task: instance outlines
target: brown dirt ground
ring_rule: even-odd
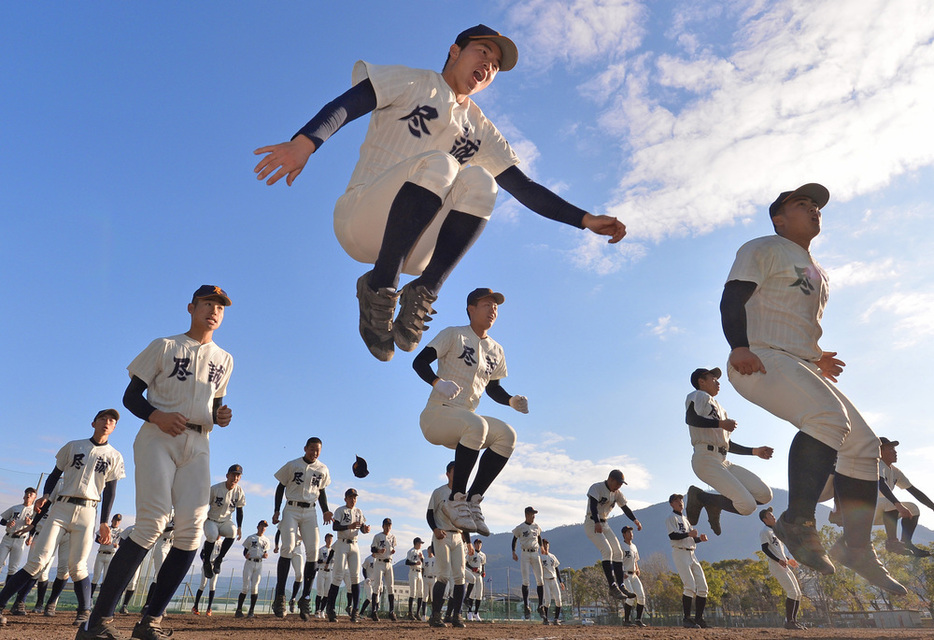
[[[174,629],[173,640],[260,640],[293,638],[310,639],[317,638],[363,640],[613,640],[619,639],[686,640],[790,639],[795,638],[844,640],[891,639],[895,640],[934,639],[934,630],[814,629],[793,632],[775,628],[717,629],[693,630],[665,627],[639,629],[601,626],[546,626],[524,622],[504,623],[469,623],[466,629],[431,629],[426,623],[382,621],[378,623],[368,620],[352,625],[345,616],[334,623],[316,619],[303,623],[296,614],[281,620],[265,614],[251,620],[234,618],[230,615],[217,615],[210,617],[178,614],[166,619],[163,626]],[[53,619],[31,614],[24,618],[8,618],[10,624],[0,629],[0,638],[20,640],[71,640],[75,633],[70,613],[64,612]],[[129,638],[137,616],[117,616],[116,624],[124,637]]]

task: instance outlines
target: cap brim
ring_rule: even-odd
[[[499,46],[501,53],[501,59],[499,71],[505,72],[511,70],[516,66],[518,59],[518,51],[515,43],[506,36],[498,35],[478,35],[467,38],[470,40],[487,39],[493,41]]]
[[[819,208],[823,208],[829,201],[830,197],[829,190],[822,185],[815,183],[809,183],[799,187],[793,191],[783,199],[783,203],[797,197],[804,196],[809,198],[815,202]]]

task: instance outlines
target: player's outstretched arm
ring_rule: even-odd
[[[585,228],[598,235],[609,236],[608,243],[613,244],[618,243],[626,234],[626,228],[624,224],[615,217],[606,215],[595,215],[588,213],[582,218],[582,223]]]
[[[266,181],[266,185],[273,185],[285,176],[288,187],[300,175],[312,153],[316,150],[314,142],[302,134],[290,141],[262,147],[254,150],[254,155],[265,155],[254,168],[258,180],[263,180],[272,174]]]

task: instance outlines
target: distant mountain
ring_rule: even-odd
[[[706,512],[702,512],[697,531],[708,534],[710,541],[699,544],[696,554],[698,559],[713,562],[729,559],[755,558],[755,552],[760,550],[759,533],[763,526],[757,515],[758,509],[755,514],[744,517],[729,513],[722,513],[722,536],[712,534],[706,519]],[[582,523],[562,526],[544,532],[542,536],[550,541],[552,553],[559,558],[562,568],[580,568],[592,565],[600,560],[598,551],[584,534]],[[487,554],[487,578],[492,580],[488,587],[497,592],[505,592],[508,582],[511,592],[522,583],[518,562],[512,560],[511,550],[512,534],[507,532],[492,535],[484,539],[483,551]],[[667,559],[672,569],[670,546],[665,523],[670,511],[668,503],[659,503],[633,512],[643,525],[643,530],[635,534],[634,540],[643,559],[661,551]],[[787,506],[787,491],[773,488],[773,506],[778,516]],[[915,543],[924,544],[934,542],[934,532],[919,525],[914,537]],[[619,538],[622,527],[632,523],[623,514],[609,519],[608,523]],[[820,503],[817,508],[817,529],[827,524],[831,509]],[[407,580],[407,572],[404,563],[398,563],[394,569],[396,580]]]

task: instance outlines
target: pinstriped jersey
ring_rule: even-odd
[[[771,527],[765,526],[760,532],[760,544],[767,544],[770,550],[778,559],[787,561],[787,557],[785,553],[785,548],[782,542],[777,537]],[[776,561],[771,558],[768,558],[770,563]]]
[[[396,545],[396,540],[395,535],[391,533],[387,534],[380,532],[374,536],[371,544],[371,548],[376,548],[377,552],[373,554],[377,559],[382,560],[391,559],[392,552],[395,551]]]
[[[333,515],[333,523],[341,525],[345,527],[358,522],[365,525],[366,519],[361,510],[357,507],[348,507],[345,505],[338,508]],[[339,539],[345,541],[355,540],[360,531],[360,527],[353,529],[347,529],[336,532]]]
[[[154,407],[164,412],[177,412],[183,414],[190,423],[201,425],[207,433],[214,427],[213,408],[214,398],[224,398],[233,365],[232,356],[212,342],[203,345],[185,334],[155,340],[131,362],[128,368],[129,375],[138,377],[147,384],[147,398]]]
[[[318,498],[321,489],[325,489],[330,483],[329,469],[318,458],[312,463],[308,463],[302,458],[298,458],[287,463],[275,473],[275,478],[285,486],[285,499],[291,501],[314,503]]]
[[[695,412],[699,417],[719,420],[727,419],[727,414],[713,396],[701,390],[695,390],[686,397],[685,404],[686,410],[693,402]],[[701,444],[708,444],[717,447],[729,448],[729,432],[720,428],[700,428],[688,424],[692,445]]]
[[[534,522],[530,524],[523,522],[514,528],[512,532],[514,537],[518,539],[522,551],[527,552],[537,552],[539,548],[539,538],[541,535],[541,528],[538,523]]]
[[[450,154],[463,166],[469,164],[482,167],[494,176],[520,161],[505,139],[469,97],[462,105],[457,103],[453,92],[440,73],[401,66],[384,66],[358,61],[353,67],[352,80],[354,86],[369,77],[376,94],[377,106],[371,115],[366,137],[360,149],[360,156],[348,186],[349,191],[359,186],[369,184],[390,168],[404,160],[429,151],[442,151]]]
[[[689,533],[693,528],[682,513],[673,512],[666,518],[666,526],[668,534],[675,533]],[[669,538],[672,547],[692,550],[696,548],[696,544],[695,539],[689,536],[682,539],[675,540]]]
[[[261,535],[254,533],[246,538],[243,543],[246,553],[246,558],[253,560],[262,559],[265,554],[269,551],[271,544],[269,540],[265,535]]]
[[[210,492],[209,510],[207,516],[209,519],[220,522],[230,519],[234,509],[245,507],[245,494],[239,483],[229,490],[226,487],[226,482],[221,482],[212,486]]]
[[[627,502],[620,490],[610,491],[604,480],[591,486],[587,492],[588,500],[588,508],[585,514],[585,519],[593,520],[589,508],[589,498],[593,498],[596,502],[598,515],[601,521],[605,521],[612,510],[617,505],[621,508],[625,506]]]
[[[549,553],[550,554],[543,554],[541,558],[544,578],[549,579],[557,579],[557,569],[560,565],[559,560],[553,554]]]
[[[623,539],[620,544],[623,554],[623,558],[622,562],[624,571],[634,572],[636,564],[640,558],[636,544],[633,542],[627,544]]]
[[[818,343],[822,333],[820,322],[829,294],[829,285],[826,273],[804,248],[790,240],[777,235],[756,238],[739,248],[727,280],[754,282],[758,286],[745,306],[747,318],[747,331],[750,347],[771,348],[782,350],[807,361],[816,361],[823,355]]]
[[[27,505],[19,504],[10,507],[1,514],[0,517],[6,524],[7,533],[12,535],[16,531],[28,525],[35,513],[33,505],[25,506]]]
[[[80,498],[100,501],[103,490],[107,482],[120,479],[125,477],[124,463],[122,455],[108,443],[96,445],[88,438],[70,442],[63,446],[56,455],[56,467],[62,471],[60,496]]]
[[[486,563],[486,554],[481,551],[475,551],[474,553],[466,557],[466,567],[470,570],[477,570],[474,572],[482,574]]]
[[[421,549],[415,549],[414,547],[407,552],[406,561],[413,564],[409,565],[409,571],[422,571],[424,563],[424,555]]]
[[[328,563],[328,557],[331,553],[332,549],[326,545],[324,545],[319,548],[318,553],[318,558],[317,562],[319,570],[329,570],[332,568],[330,563]]]
[[[461,387],[461,391],[452,399],[448,399],[433,389],[428,400],[428,404],[441,404],[475,410],[489,381],[505,378],[507,374],[504,352],[501,346],[489,336],[481,339],[469,326],[465,326],[445,328],[434,337],[428,345],[435,350],[438,356],[438,377],[455,382]]]
[[[880,460],[879,463],[879,477],[882,478],[888,487],[893,490],[896,488],[907,489],[912,487],[911,483],[902,471],[893,465],[888,465]],[[887,498],[879,492],[877,502],[882,511],[889,511],[895,509],[895,505]]]

